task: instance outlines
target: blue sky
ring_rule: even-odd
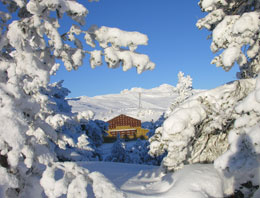
[[[165,83],[175,85],[178,80],[177,75],[179,71],[183,71],[186,75],[190,75],[193,80],[193,87],[196,89],[211,89],[225,83],[236,79],[237,67],[228,72],[223,71],[223,69],[210,64],[214,54],[210,50],[210,40],[206,40],[209,33],[205,30],[198,30],[195,25],[197,20],[203,17],[206,14],[201,12],[196,0],[195,1],[151,0],[102,0],[90,3],[82,0],[89,11],[89,14],[86,19],[86,28],[94,24],[101,26],[117,27],[123,30],[130,31],[138,31],[148,35],[150,43],[146,46],[140,46],[136,51],[149,55],[150,59],[156,63],[156,68],[152,71],[147,71],[141,74],[137,74],[135,68],[123,73],[122,68],[114,69],[108,69],[105,64],[95,69],[91,69],[88,61],[89,55],[86,56],[83,66],[76,71],[68,72],[62,67],[52,79],[52,82],[62,80],[64,80],[64,87],[68,88],[71,92],[70,97],[104,95],[102,94],[118,93],[122,90],[134,87],[151,88],[158,86]],[[61,24],[66,26],[66,22]]]

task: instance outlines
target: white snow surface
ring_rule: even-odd
[[[72,107],[72,112],[82,112],[88,110],[93,111],[95,115],[93,119],[98,119],[102,120],[107,121],[120,114],[124,114],[141,120],[142,122],[154,120],[154,121],[158,119],[167,109],[178,95],[178,94],[173,91],[174,87],[168,84],[163,84],[157,87],[150,89],[136,88],[122,90],[120,94],[114,94],[102,95],[93,97],[83,96],[76,98],[71,98],[67,100]],[[139,108],[139,93],[141,93],[141,105],[140,103],[141,108]],[[194,94],[201,90],[193,90]]]
[[[96,171],[103,174],[107,179],[115,185],[115,187],[121,190],[125,197],[130,198],[142,198],[146,197],[155,198],[159,197],[168,198],[197,198],[220,197],[224,197],[224,192],[230,185],[224,185],[223,178],[217,171],[212,164],[205,165],[198,164],[185,166],[184,168],[174,173],[169,173],[165,174],[160,172],[160,167],[141,165],[136,165],[123,163],[103,162],[80,162],[78,165],[88,169],[92,174]],[[114,194],[108,194],[106,198],[112,198]],[[95,196],[88,191],[88,197],[93,197]]]

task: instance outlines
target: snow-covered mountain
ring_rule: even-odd
[[[82,97],[68,99],[69,104],[72,106],[72,112],[80,112],[88,110],[92,111],[96,114],[94,118],[106,121],[120,114],[125,114],[129,116],[134,117],[143,121],[147,121],[156,120],[164,113],[173,101],[178,95],[173,92],[173,86],[166,84],[162,84],[161,86],[150,89],[137,88],[133,88],[129,90],[125,89],[118,94],[112,94],[96,96],[95,97],[81,96]],[[194,92],[198,92],[196,89]]]

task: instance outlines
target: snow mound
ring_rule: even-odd
[[[122,190],[127,198],[136,198],[151,197],[155,198],[159,197],[168,198],[199,198],[220,197],[224,197],[226,190],[230,187],[226,182],[224,186],[223,176],[216,170],[212,164],[203,164],[187,165],[182,169],[173,173],[169,173],[165,174],[160,171],[160,167],[141,165],[133,165],[121,163],[101,162],[84,162],[80,164],[91,172],[97,171],[100,172],[118,188]],[[114,195],[108,195],[108,197],[113,196]]]

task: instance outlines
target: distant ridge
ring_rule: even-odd
[[[151,89],[147,89],[139,88],[135,87],[130,89],[126,89],[122,91],[118,94],[110,94],[91,97],[85,96],[74,98],[67,99],[69,103],[72,107],[72,112],[80,112],[88,110],[94,111],[95,115],[94,119],[98,119],[106,121],[120,114],[123,114],[139,119],[144,122],[145,121],[157,120],[167,109],[173,101],[178,95],[173,92],[173,86],[167,84],[163,84],[157,87]],[[139,108],[139,93],[141,93],[141,104],[142,108]],[[195,89],[194,92],[198,92]]]

